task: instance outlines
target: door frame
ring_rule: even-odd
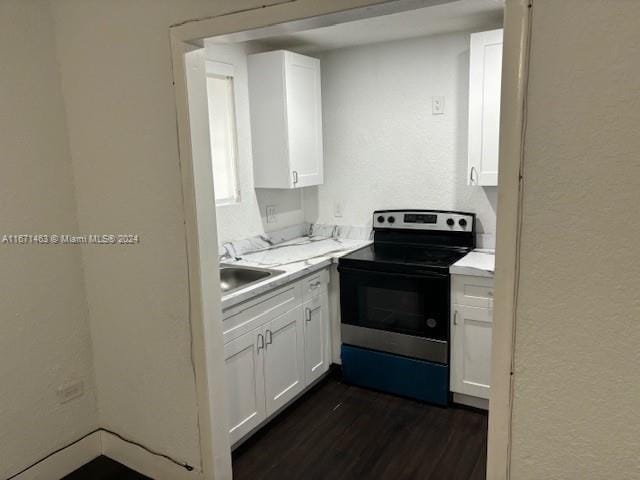
[[[517,302],[518,298],[519,264],[522,218],[522,188],[524,181],[524,145],[526,129],[526,106],[532,9],[534,0],[506,0],[504,21],[499,160],[499,177],[497,218],[493,329],[487,463],[487,479],[505,480],[510,478],[512,413],[513,401],[514,365]]]
[[[213,178],[196,178],[193,171],[212,171],[210,166],[194,165],[187,95],[185,53],[203,47],[203,38],[242,32],[244,40],[252,39],[251,35],[317,28],[359,19],[447,3],[454,0],[283,0],[273,0],[269,5],[229,12],[212,17],[187,21],[170,27],[171,60],[176,103],[177,131],[182,187],[188,269],[190,320],[193,341],[192,356],[195,368],[203,478],[209,480],[232,479],[231,453],[227,429],[226,399],[220,292],[217,251],[216,214],[213,191]],[[499,175],[495,304],[492,364],[492,388],[489,420],[488,479],[508,479],[509,475],[514,340],[521,216],[521,187],[526,105],[526,88],[531,6],[532,0],[507,0],[504,20],[505,38],[502,85],[500,159]]]

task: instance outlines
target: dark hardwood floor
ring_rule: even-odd
[[[150,480],[149,478],[130,469],[123,465],[105,456],[100,456],[63,478],[62,480]]]
[[[486,467],[487,417],[485,413],[454,407],[446,409],[390,395],[343,384],[334,378],[329,378],[303,397],[234,452],[233,459],[234,480],[364,480],[484,480]],[[102,455],[67,476],[63,480],[149,480],[148,478]]]
[[[487,417],[485,413],[454,407],[445,409],[390,395],[346,385],[332,378],[310,392],[234,452],[233,459],[234,480],[255,480],[262,479],[285,480],[311,479],[334,480],[377,479],[402,480],[484,480],[486,467]]]

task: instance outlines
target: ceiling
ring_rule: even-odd
[[[428,7],[343,23],[326,27],[303,31],[278,34],[256,40],[264,49],[288,49],[303,53],[311,53],[360,45],[454,32],[480,30],[500,27],[502,23],[504,0],[460,0],[452,2]],[[227,36],[210,39],[216,43],[224,43],[237,42],[237,36]]]

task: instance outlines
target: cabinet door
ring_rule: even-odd
[[[322,133],[321,92],[320,63],[318,59],[305,56],[290,52],[285,52],[285,62],[288,140],[292,187],[304,187],[323,183],[323,156]]]
[[[304,324],[305,372],[306,385],[308,385],[317,379],[328,370],[330,360],[328,304],[328,295],[326,285],[319,287],[319,296],[309,300],[303,305],[303,309],[305,320]]]
[[[468,148],[468,185],[496,186],[498,181],[499,135],[502,53],[503,31],[499,29],[490,31],[471,34],[470,49],[469,111]]]
[[[278,317],[265,325],[265,346],[264,369],[267,415],[270,415],[283,406],[303,390],[305,386],[304,373],[304,339],[302,305]]]
[[[233,444],[261,423],[266,417],[266,408],[263,365],[264,349],[264,336],[262,326],[230,342],[225,345],[225,366],[228,396],[228,407],[230,443]]]
[[[452,311],[452,354],[451,377],[451,390],[455,392],[482,398],[489,399],[491,356],[492,326],[492,309],[458,305],[454,305]]]
[[[284,78],[284,51],[273,51],[250,55],[247,57],[251,134],[253,162],[254,186],[258,188],[291,188],[291,178],[288,153],[285,83]]]

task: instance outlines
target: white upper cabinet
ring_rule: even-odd
[[[471,34],[470,47],[469,113],[468,144],[468,168],[467,177],[469,185],[490,186],[497,186],[498,180],[500,105],[503,29],[488,31]]]
[[[288,51],[279,50],[248,56],[249,89],[251,126],[254,167],[254,183],[256,188],[296,188],[323,184],[323,157],[320,60]]]

